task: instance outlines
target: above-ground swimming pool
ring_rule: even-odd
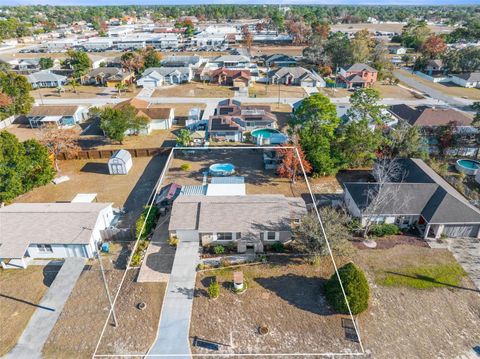
[[[265,144],[283,144],[287,141],[288,137],[284,134],[278,130],[274,129],[266,128],[262,128],[260,129],[256,129],[251,132],[252,137],[255,139],[256,143],[260,145]]]
[[[467,159],[461,159],[456,161],[456,167],[457,171],[462,172],[468,175],[475,175],[480,172],[480,162],[478,161]]]
[[[231,175],[235,173],[235,167],[233,164],[227,163],[217,163],[210,166],[209,169],[210,174],[216,176],[226,176]]]

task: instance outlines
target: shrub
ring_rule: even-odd
[[[380,237],[400,234],[400,230],[398,226],[394,224],[389,224],[385,223],[383,224],[378,224],[372,225],[369,231],[369,233],[373,235],[373,236]]]
[[[151,232],[155,223],[155,220],[158,214],[158,207],[154,206],[145,206],[143,211],[136,223],[136,238],[141,234],[141,239],[146,239]],[[143,232],[141,232],[144,221],[145,223]],[[150,207],[152,209],[149,211]],[[148,218],[147,216],[148,213]]]
[[[216,279],[213,279],[208,288],[208,294],[211,299],[214,299],[219,297],[220,291],[220,286]]]
[[[225,250],[224,246],[220,245],[217,245],[213,247],[213,250],[214,254],[218,254],[216,255],[222,254],[226,251]]]
[[[142,257],[139,251],[137,251],[133,254],[131,262],[131,266],[136,267],[140,265]]]
[[[368,308],[369,288],[367,280],[364,273],[352,263],[348,263],[338,270],[352,314],[356,315],[364,311]],[[328,301],[333,308],[340,313],[348,314],[348,308],[338,280],[337,274],[335,272],[325,285],[325,294]]]
[[[175,236],[173,236],[169,238],[169,245],[175,247],[177,247],[179,241],[177,237]]]
[[[283,243],[279,242],[275,242],[277,243],[272,244],[272,250],[276,252],[283,252],[285,251],[285,247]]]
[[[180,167],[181,170],[184,171],[188,171],[190,168],[190,164],[186,163],[184,165],[183,163]]]

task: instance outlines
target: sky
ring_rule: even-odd
[[[467,4],[480,5],[480,0],[0,0],[0,5],[5,6],[28,5],[42,4],[43,5],[83,5],[87,6],[94,5],[126,5],[130,4],[141,5],[180,5],[203,4],[292,4],[333,5],[337,4],[346,5],[460,5]]]

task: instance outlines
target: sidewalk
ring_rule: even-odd
[[[59,316],[85,265],[85,259],[73,257],[65,259],[65,261],[47,292],[44,296],[31,318],[27,326],[13,350],[3,358],[7,359],[31,359],[42,358],[41,352],[45,343]]]

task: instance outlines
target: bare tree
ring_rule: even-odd
[[[78,144],[78,134],[74,130],[70,129],[62,129],[54,127],[49,127],[43,134],[41,139],[41,143],[47,147],[49,151],[54,157],[54,161],[55,169],[59,172],[58,160],[58,156],[63,153],[69,158],[76,156],[81,149]]]
[[[371,225],[375,223],[378,215],[390,203],[395,203],[397,210],[401,210],[401,207],[405,206],[409,199],[403,197],[400,202],[399,196],[401,188],[400,187],[406,176],[406,172],[397,160],[388,158],[384,158],[377,161],[373,169],[372,174],[376,181],[366,191],[366,199],[367,207],[363,213],[364,226],[363,235],[366,238],[370,229]]]

